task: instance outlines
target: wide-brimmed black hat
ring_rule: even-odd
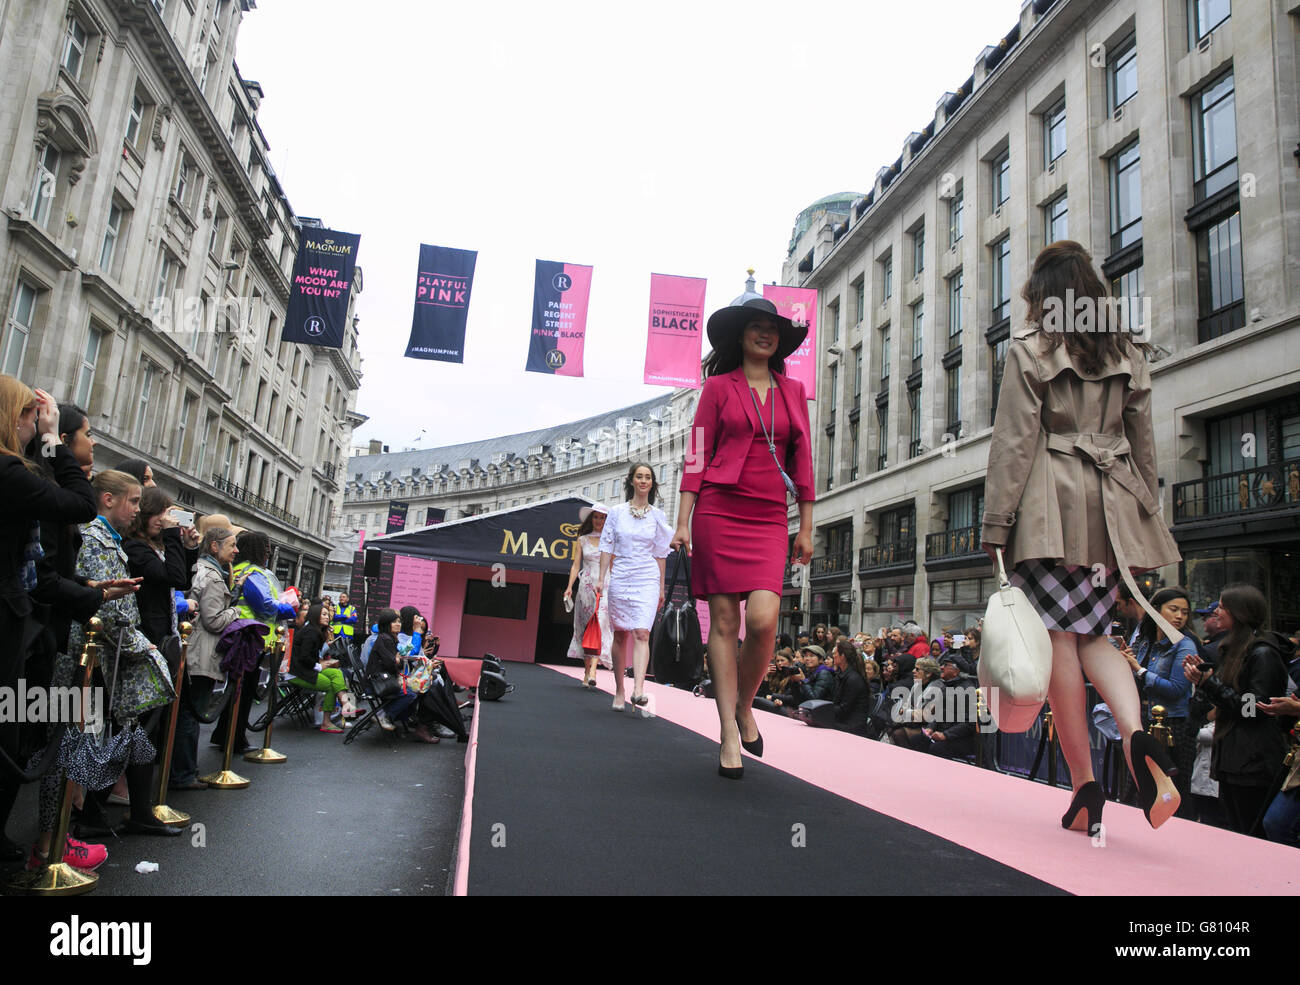
[[[773,302],[755,293],[747,292],[732,301],[731,305],[714,312],[709,318],[707,324],[707,334],[710,345],[715,352],[723,351],[733,345],[750,322],[757,316],[770,317],[778,326],[780,339],[776,355],[783,360],[799,348],[808,334],[808,326],[795,326],[791,320],[781,314]]]

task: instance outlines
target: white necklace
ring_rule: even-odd
[[[633,506],[629,501],[629,511],[634,518],[644,518],[650,511],[651,507],[648,503],[642,507]]]

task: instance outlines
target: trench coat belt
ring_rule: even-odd
[[[1183,635],[1152,607],[1133,579],[1122,544],[1115,534],[1113,525],[1108,518],[1117,515],[1117,489],[1122,489],[1137,499],[1148,517],[1157,515],[1158,508],[1147,488],[1122,458],[1131,454],[1131,447],[1127,439],[1122,436],[1092,433],[1047,433],[1047,446],[1050,452],[1077,455],[1092,463],[1103,475],[1102,494],[1108,537],[1121,576],[1133,597],[1172,643],[1177,646]]]

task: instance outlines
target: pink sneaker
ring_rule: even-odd
[[[93,871],[105,862],[108,856],[105,846],[100,844],[89,844],[69,837],[63,860],[64,863],[82,871]],[[45,864],[45,859],[39,854],[35,844],[26,866],[28,871],[37,869]]]

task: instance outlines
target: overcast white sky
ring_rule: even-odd
[[[259,116],[273,163],[296,212],[359,235],[364,288],[358,307],[364,376],[357,409],[371,418],[355,435],[399,448],[436,446],[549,426],[651,398],[666,389],[641,385],[651,272],[708,277],[707,311],[723,306],[741,291],[750,265],[760,284],[778,280],[796,213],[827,193],[870,190],[877,170],[898,158],[906,134],[925,127],[941,94],[966,80],[982,47],[1003,37],[1019,18],[1020,0],[916,0],[912,2],[661,2],[653,4],[366,0],[261,0],[239,29],[237,60],[244,78],[261,82],[266,94]],[[406,359],[419,242],[479,250],[463,365]],[[594,265],[584,379],[524,373],[530,327],[534,259]]]

